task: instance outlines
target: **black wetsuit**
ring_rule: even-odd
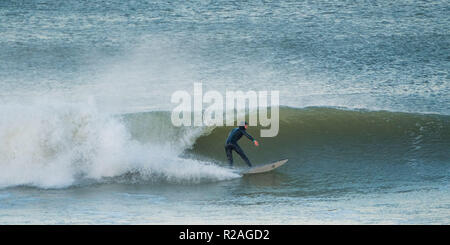
[[[245,127],[241,126],[238,128],[234,128],[230,133],[226,141],[225,148],[226,153],[230,166],[234,165],[233,164],[232,151],[233,150],[238,153],[241,157],[247,164],[247,165],[251,167],[252,166],[249,160],[243,151],[237,143],[237,142],[244,134],[249,140],[254,141],[253,137],[247,133]]]

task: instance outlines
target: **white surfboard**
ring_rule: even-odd
[[[255,174],[268,172],[281,166],[285,164],[288,160],[289,159],[286,159],[263,165],[253,167],[245,170],[241,172],[241,174],[246,175],[251,174]]]

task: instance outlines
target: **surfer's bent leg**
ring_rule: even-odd
[[[235,145],[234,144],[234,149],[247,164],[249,167],[253,167],[252,166],[249,160],[243,151],[240,147],[241,146]]]
[[[227,157],[229,164],[230,168],[233,164],[233,162],[232,153],[233,145],[229,144],[228,143],[225,147],[225,149]]]

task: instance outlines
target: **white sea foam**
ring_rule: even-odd
[[[158,140],[142,143],[132,138],[124,122],[118,117],[103,113],[96,109],[95,103],[77,104],[51,103],[47,101],[28,106],[22,105],[0,105],[0,188],[22,185],[46,188],[62,188],[81,183],[85,180],[101,181],[129,174],[137,177],[139,181],[160,181],[197,183],[205,180],[212,181],[217,181],[235,178],[239,176],[228,169],[209,163],[179,157],[185,147],[189,147],[203,131],[198,129],[189,130],[177,139],[170,138],[165,143]]]

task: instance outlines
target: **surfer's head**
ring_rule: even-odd
[[[239,128],[243,129],[247,129],[248,127],[248,122],[246,121],[241,121],[239,124]]]

